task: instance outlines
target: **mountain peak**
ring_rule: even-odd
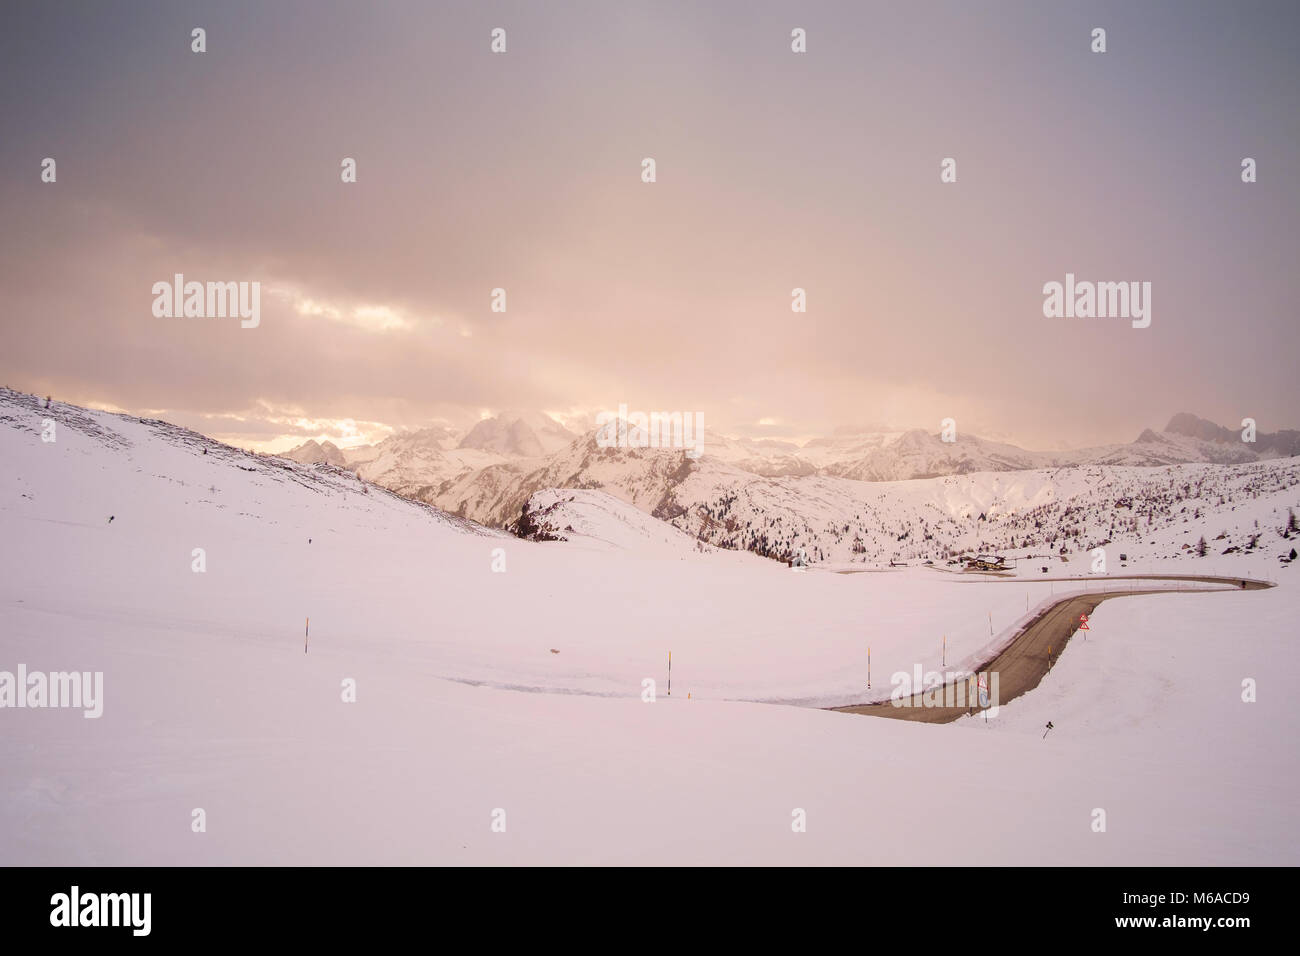
[[[458,447],[479,449],[515,457],[534,458],[544,456],[570,444],[577,437],[544,413],[510,411],[478,421],[461,440]]]
[[[475,424],[460,442],[458,447],[478,449],[517,457],[532,458],[544,456],[544,450],[534,430],[522,419],[508,420],[498,417],[481,420]]]
[[[328,440],[320,444],[313,439],[308,439],[306,442],[278,456],[294,461],[305,464],[327,463],[342,468],[348,467],[346,457],[338,447]]]
[[[1186,412],[1182,412],[1174,415],[1164,429],[1166,433],[1171,433],[1206,441],[1215,441],[1220,442],[1232,440],[1237,437],[1236,433],[1215,423]]]

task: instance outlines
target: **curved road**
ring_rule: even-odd
[[[1004,705],[1037,686],[1077,631],[1080,614],[1091,614],[1103,601],[1116,597],[1150,594],[1190,593],[1224,589],[1220,587],[1171,591],[1167,589],[1125,590],[1068,596],[1047,607],[1025,627],[1006,649],[976,669],[979,673],[997,672],[999,676],[998,703]],[[972,706],[922,706],[921,693],[910,697],[910,706],[895,706],[892,701],[827,708],[835,711],[933,723],[947,723],[967,714],[981,711],[977,701],[972,701]],[[1208,577],[1185,577],[1174,575],[1135,575],[1140,578],[1176,579],[1235,586],[1253,590],[1271,587],[1270,583],[1249,579]],[[949,682],[943,690],[948,700],[956,700],[954,684]]]

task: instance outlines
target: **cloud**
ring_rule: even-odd
[[[472,10],[396,6],[380,18],[346,10],[328,18],[291,3],[212,10],[209,36],[226,40],[203,59],[187,52],[168,17],[97,15],[94,31],[68,31],[58,11],[24,10],[14,35],[37,37],[0,62],[3,233],[0,237],[0,381],[46,394],[197,416],[296,406],[308,422],[374,422],[396,429],[475,415],[477,408],[676,408],[702,411],[712,430],[803,435],[879,419],[929,429],[948,416],[1043,446],[1127,439],[1185,407],[1228,422],[1248,413],[1287,425],[1300,395],[1288,358],[1300,348],[1292,304],[1298,299],[1294,128],[1272,120],[1293,112],[1297,81],[1284,30],[1207,10],[1181,42],[1214,51],[1224,29],[1240,40],[1212,73],[1163,51],[1160,30],[1178,8],[1153,4],[1116,16],[1115,27],[1150,55],[1104,63],[1059,54],[1073,27],[1069,14],[1041,10],[996,23],[963,3],[939,4],[922,31],[912,9],[828,3],[835,30],[817,32],[804,60],[782,50],[779,6],[698,4],[669,16],[613,4],[518,11],[513,36],[533,38],[499,58],[462,39],[480,28]],[[1042,318],[1040,287],[1070,271],[1093,278],[1153,281],[1158,311],[1149,330]],[[267,291],[260,328],[150,316],[150,284],[179,272],[200,280],[261,281]],[[1205,154],[1204,130],[1275,158],[1276,177],[1245,188],[1230,175],[1239,158]],[[40,184],[31,156],[57,155],[59,183]],[[958,183],[939,185],[938,158],[957,156]],[[1060,150],[1084,129],[1105,149]],[[659,182],[639,182],[642,156],[658,159]],[[358,182],[339,181],[341,157],[357,157]],[[790,312],[791,288],[807,289],[809,312]],[[859,45],[870,35],[894,40],[864,59]],[[490,312],[490,291],[507,289],[509,312]],[[452,37],[428,56],[429,36]]]

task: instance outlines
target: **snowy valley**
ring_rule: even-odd
[[[764,477],[707,455],[690,468],[671,450],[589,448],[579,439],[534,458],[497,461],[460,488],[465,512],[515,522],[528,506],[530,541],[392,493],[334,463],[305,464],[239,451],[163,422],[79,408],[0,391],[0,670],[103,672],[103,716],[29,707],[0,713],[0,859],[13,863],[840,863],[894,865],[939,861],[957,839],[981,863],[1298,863],[1289,824],[1300,767],[1292,742],[1300,722],[1279,677],[1300,661],[1292,636],[1300,592],[1286,557],[1300,539],[1288,524],[1300,500],[1294,459],[1147,467],[1086,465],[872,483],[831,475]],[[1144,595],[1106,601],[1039,687],[985,718],[936,727],[821,710],[886,695],[894,672],[978,664],[1030,609],[1064,594],[1117,586],[1136,571],[1252,577],[1276,588]],[[987,546],[1019,558],[1008,577],[956,573],[943,555]],[[815,565],[802,575],[747,549],[745,535],[763,528],[774,548],[806,547]],[[462,451],[503,456],[515,449],[509,430]],[[1091,574],[1091,545],[1111,554],[1107,575]],[[1112,830],[1092,833],[1089,813],[1104,805]],[[807,811],[807,833],[791,833],[792,810]],[[1258,702],[1242,702],[1242,680],[1258,681]],[[206,833],[190,829],[194,808],[206,811]],[[488,826],[496,809],[509,816],[506,833]],[[1202,557],[1188,555],[1203,536],[1215,545]]]

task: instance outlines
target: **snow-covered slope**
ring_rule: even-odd
[[[0,393],[0,531],[8,543],[2,595],[17,612],[51,615],[71,627],[79,619],[136,621],[142,628],[189,643],[225,633],[267,651],[299,648],[305,619],[310,618],[313,648],[348,646],[361,653],[417,661],[427,676],[530,689],[634,696],[671,649],[697,696],[848,702],[861,687],[860,604],[872,586],[830,573],[798,574],[752,555],[712,549],[605,495],[553,494],[549,500],[578,533],[568,542],[535,543],[511,537],[391,494],[329,465],[304,465],[238,451],[167,424],[57,405],[47,414],[31,396]],[[915,659],[915,636],[946,631],[952,649],[975,653],[989,637],[983,616],[992,608],[1001,622],[1017,614],[1024,594],[966,589],[946,604],[922,601],[880,613],[879,661]],[[790,640],[804,630],[809,607],[816,607],[823,636],[819,654],[791,661]],[[890,586],[898,594],[930,588],[928,575]],[[630,606],[638,613],[610,631],[611,616]],[[56,424],[55,442],[42,442],[40,434],[46,416]]]
[[[681,557],[688,554],[713,553],[716,549],[608,494],[600,491],[547,489],[530,495],[520,518],[509,529],[522,537],[537,541],[554,540],[578,542],[603,548],[624,550],[642,555],[652,554]]]
[[[1300,459],[1280,459],[1234,466],[1186,465],[1152,468],[1098,466],[976,474],[899,482],[859,482],[827,477],[767,479],[713,469],[705,462],[682,479],[659,509],[676,527],[721,547],[744,549],[782,559],[803,547],[814,560],[839,562],[942,561],[962,551],[997,551],[1011,556],[1079,551],[1113,543],[1116,551],[1176,557],[1187,537],[1193,546],[1207,529],[1219,552],[1234,546],[1265,548],[1274,560],[1292,547],[1282,535],[1291,508],[1300,511]]]
[[[48,410],[36,397],[0,388],[0,439],[4,440],[9,480],[21,489],[19,506],[10,515],[28,521],[73,521],[78,527],[115,531],[137,511],[149,515],[151,532],[158,531],[161,515],[193,511],[250,523],[298,520],[308,535],[317,519],[336,526],[355,514],[365,527],[429,523],[460,533],[500,536],[495,532],[369,483],[341,468],[323,463],[305,464],[239,450],[163,421],[89,410],[55,401]],[[320,499],[329,499],[329,518],[298,518]],[[325,536],[331,529],[320,527],[315,534]],[[302,488],[321,498],[302,496]]]
[[[1100,726],[1073,697],[1053,737],[1025,729],[920,725],[734,699],[833,702],[863,697],[868,645],[877,687],[896,671],[938,667],[944,637],[950,661],[978,655],[1032,605],[1072,584],[964,579],[919,568],[871,574],[796,573],[748,554],[654,549],[653,526],[600,495],[551,500],[596,533],[584,540],[533,543],[491,532],[381,491],[336,468],[245,454],[162,423],[0,395],[0,670],[103,672],[103,716],[40,708],[0,709],[0,859],[13,864],[640,863],[905,863],[948,858],[955,837],[981,863],[1298,863],[1290,833],[1300,761],[1293,745],[1300,719],[1281,678],[1300,661],[1290,628],[1300,608],[1293,582],[1265,591],[1129,598],[1135,619],[1099,613],[1087,653],[1144,626],[1158,641],[1143,659],[1106,658],[1119,687]],[[942,491],[959,510],[988,489],[956,485]],[[1040,502],[1047,489],[1001,487],[1001,499]],[[1236,561],[1258,573],[1277,567],[1262,549]],[[1091,808],[1106,807],[1113,835],[1092,833]],[[1260,679],[1259,703],[1240,702],[1242,677]],[[1273,505],[1264,485],[1243,511]],[[794,811],[807,812],[807,833],[791,832]],[[192,830],[193,809],[206,811],[206,832]],[[625,548],[601,545],[619,526]],[[55,423],[54,442],[41,441],[46,417]]]

